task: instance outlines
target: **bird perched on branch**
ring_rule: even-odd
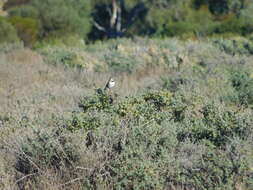
[[[105,91],[109,90],[115,86],[115,82],[113,78],[111,76],[106,84],[105,89],[104,87],[104,91]]]

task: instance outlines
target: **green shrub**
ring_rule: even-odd
[[[168,31],[165,31],[167,35],[174,36],[182,36],[186,34],[190,34],[191,36],[189,37],[200,36],[207,36],[213,33],[215,26],[217,25],[213,20],[212,16],[209,11],[206,7],[202,7],[202,8],[196,11],[193,10],[189,11],[187,16],[184,20],[175,21],[167,23],[166,30]]]
[[[231,72],[231,82],[234,89],[236,90],[239,103],[245,105],[252,105],[253,101],[253,80],[248,72],[241,69],[236,69]]]
[[[137,68],[138,61],[135,57],[123,55],[118,52],[113,52],[113,53],[106,56],[105,55],[105,60],[109,67],[115,72],[122,72],[133,73]]]
[[[73,132],[73,131],[82,129],[86,131],[93,130],[94,130],[102,126],[101,118],[100,118],[98,113],[95,112],[91,113],[84,113],[80,112],[82,113],[74,113],[71,119],[67,124],[68,131],[69,130]]]
[[[36,20],[31,18],[26,18],[18,17],[14,16],[16,17],[12,17],[9,19],[10,21],[15,27],[21,40],[23,40],[25,46],[30,46],[30,47],[34,45],[37,40],[39,31],[39,27],[37,22]]]
[[[252,120],[247,117],[246,115],[242,115],[235,112],[229,109],[225,109],[222,107],[215,104],[208,104],[203,107],[201,111],[202,117],[197,118],[197,117],[190,118],[184,117],[179,124],[181,126],[178,138],[183,139],[188,138],[195,142],[207,141],[215,146],[222,147],[226,145],[230,138],[238,137],[242,139],[246,138],[250,132],[250,127]]]
[[[181,76],[183,77],[179,76],[175,76],[175,77],[168,78],[164,77],[162,78],[163,84],[163,88],[167,89],[172,92],[176,92],[179,88],[180,86],[185,85],[190,83],[189,79],[186,79],[188,78]]]
[[[104,111],[112,108],[112,101],[113,101],[112,97],[108,95],[101,89],[97,89],[95,95],[91,97],[85,97],[81,99],[79,103],[79,107],[82,108],[83,111],[86,112],[91,110]]]
[[[19,39],[17,35],[17,33],[15,29],[12,24],[11,24],[4,18],[0,17],[0,43],[14,43],[19,41]]]
[[[253,54],[253,43],[251,41],[241,38],[237,39],[233,39],[227,40],[229,39],[223,40],[225,39],[214,40],[214,45],[215,45],[223,51],[224,51],[229,54],[235,55],[236,54],[244,54],[248,55]]]
[[[34,45],[34,49],[43,49],[49,46],[58,47],[70,47],[83,48],[85,47],[85,43],[84,41],[81,37],[76,34],[58,35],[56,34],[52,35],[52,34],[44,38],[38,42]]]
[[[134,97],[126,98],[120,101],[115,103],[114,97],[105,93],[99,88],[97,92],[94,96],[82,98],[78,105],[82,109],[83,113],[74,113],[72,118],[69,122],[68,127],[70,130],[81,129],[87,129],[85,130],[95,129],[101,126],[110,124],[114,125],[118,125],[122,121],[128,119],[136,121],[141,121],[145,120],[150,121],[155,121],[160,124],[164,119],[167,119],[170,115],[169,107],[171,95],[168,91],[152,91],[144,93],[141,97]],[[111,122],[106,121],[104,118],[107,114],[111,120]],[[102,123],[101,119],[104,121]]]
[[[67,67],[85,68],[85,64],[82,59],[82,58],[77,52],[72,49],[69,49],[65,47],[58,47],[60,48],[54,47],[45,47],[40,49],[39,50],[40,54],[42,55],[46,63],[54,65],[63,65]]]
[[[176,139],[174,126],[167,123],[163,125],[157,125],[154,121],[147,124],[143,122],[137,126],[133,123],[129,125],[125,139],[121,138],[120,144],[121,150],[119,155],[115,159],[110,161],[110,169],[111,167],[113,186],[117,189],[164,189],[166,182],[166,174],[170,168],[167,168],[165,163],[169,164],[169,159],[171,158],[168,153],[172,153],[176,147],[178,143]]]
[[[239,18],[234,15],[230,16],[228,18],[221,22],[215,27],[214,32],[219,34],[223,34],[226,35],[226,33],[232,33],[241,35],[245,35],[249,34],[253,32],[253,28],[252,25],[249,20],[245,20],[245,18],[241,17],[239,17]]]
[[[62,166],[67,167],[73,167],[73,163],[79,159],[79,156],[75,150],[75,145],[71,143],[70,139],[62,133],[62,129],[56,129],[53,131],[46,131],[38,129],[34,131],[34,137],[26,137],[21,144],[21,149],[19,155],[17,156],[16,169],[24,174],[28,174],[36,172],[40,172],[46,168],[51,168],[60,169]]]
[[[136,159],[132,158],[133,159],[128,159],[119,163],[118,167],[114,166],[113,173],[114,171],[117,175],[113,178],[114,182],[115,189],[134,189],[138,190],[145,189],[158,189],[156,190],[163,189],[163,187],[164,179],[160,177],[159,170],[159,165],[152,162],[153,161]]]
[[[195,168],[187,169],[182,169],[182,177],[188,185],[188,186],[192,186],[198,189],[204,190],[209,189],[233,189],[242,184],[242,182],[246,179],[248,169],[247,165],[248,165],[246,157],[241,157],[242,154],[241,149],[244,146],[237,144],[233,139],[228,146],[225,151],[218,150],[211,145],[206,145],[206,149],[203,153],[201,159],[196,163]]]

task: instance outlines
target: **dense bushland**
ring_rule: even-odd
[[[3,5],[4,10],[8,12],[7,20],[15,27],[20,39],[24,41],[26,46],[34,46],[36,42],[46,41],[54,44],[65,43],[67,39],[78,41],[83,40],[89,42],[104,39],[123,37],[143,36],[160,37],[177,36],[186,39],[190,38],[192,39],[209,36],[220,36],[227,37],[239,35],[248,36],[253,32],[252,17],[253,19],[253,2],[250,0],[225,0],[219,1],[207,0],[203,1],[195,0],[184,0],[180,1],[170,0],[133,0],[129,1],[119,0],[94,0],[96,1],[82,0],[75,1],[69,0],[47,0],[43,1],[35,0],[9,0]]]
[[[132,40],[112,40],[105,43],[98,42],[92,45],[76,47],[56,46],[43,46],[34,51],[25,49],[21,46],[1,46],[0,58],[2,66],[0,84],[6,91],[1,90],[0,129],[0,174],[1,178],[0,185],[2,189],[140,189],[236,189],[249,190],[253,188],[253,151],[253,117],[252,110],[253,98],[252,39],[236,38],[229,40],[215,38],[204,41],[182,41],[174,39],[154,40],[136,38]],[[116,87],[110,91],[104,92],[103,85],[111,74],[116,79]]]

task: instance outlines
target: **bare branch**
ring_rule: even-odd
[[[15,182],[15,184],[16,184],[21,181],[28,177],[32,176],[37,174],[37,172],[35,173],[29,174],[22,177]]]
[[[96,21],[92,20],[92,22],[97,29],[101,31],[106,32],[106,30],[103,26],[99,25]]]
[[[76,178],[69,181],[63,184],[60,184],[60,187],[65,186],[69,184],[73,183],[77,181],[79,181],[83,178],[80,177],[78,178]]]

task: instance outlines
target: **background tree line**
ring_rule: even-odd
[[[202,37],[214,35],[221,35],[225,36],[234,35],[250,35],[253,31],[253,2],[249,0],[147,0],[69,0],[9,0],[3,5],[3,9],[8,12],[8,17],[0,17],[0,42],[22,40],[28,46],[32,46],[38,41],[52,41],[56,39],[67,39],[71,36],[77,39],[82,39],[89,41],[120,37],[124,36],[129,37],[137,35],[144,36],[154,36],[158,37],[175,36],[186,38]]]

